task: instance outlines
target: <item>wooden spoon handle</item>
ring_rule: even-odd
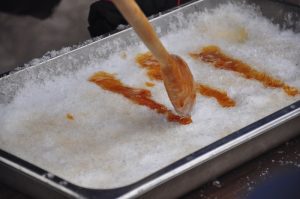
[[[112,0],[112,1],[125,18],[129,24],[130,24],[141,39],[148,48],[159,62],[161,63],[161,67],[165,68],[169,66],[170,56],[168,52],[163,45],[159,39],[156,33],[146,17],[134,0]]]

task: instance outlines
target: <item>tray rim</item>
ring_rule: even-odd
[[[110,189],[99,189],[84,187],[82,187],[67,181],[49,172],[1,149],[0,150],[0,163],[15,169],[31,177],[49,185],[64,193],[76,198],[85,198],[90,195],[100,195],[110,197],[130,198],[137,197],[167,181],[212,159],[221,155],[226,152],[255,138],[286,122],[300,117],[300,99],[298,101],[261,119],[222,138],[180,159],[142,179],[128,185]]]

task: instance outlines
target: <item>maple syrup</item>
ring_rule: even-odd
[[[72,114],[68,113],[67,112],[66,117],[67,119],[71,121],[75,120],[74,119],[74,116]]]
[[[145,82],[145,85],[148,87],[154,87],[156,85],[154,83],[150,82]]]
[[[197,84],[196,89],[197,87],[198,92],[203,95],[209,97],[214,97],[222,107],[234,107],[236,105],[235,101],[228,96],[226,92],[215,89],[212,88],[206,85],[202,84]]]
[[[147,70],[147,74],[150,79],[153,80],[162,80],[162,76],[160,70],[160,65],[159,63],[150,52],[148,52],[146,53],[137,55],[136,57],[136,61],[141,68],[145,68]]]
[[[213,65],[217,68],[223,69],[226,70],[234,71],[243,75],[243,77],[247,78],[248,79],[254,79],[260,82],[265,86],[267,87],[278,88],[282,88],[285,92],[286,94],[290,96],[294,96],[298,94],[299,92],[296,87],[292,87],[286,84],[282,81],[271,76],[263,72],[258,71],[247,64],[239,60],[230,57],[226,55],[221,51],[219,47],[213,45],[211,46],[204,47],[200,53],[190,53],[190,56],[196,59],[200,59],[204,62],[209,63]]]
[[[141,68],[146,68],[148,77],[152,80],[157,80],[161,81],[162,77],[160,71],[160,65],[159,63],[150,52],[145,53],[137,55],[136,60],[136,61]],[[197,83],[196,86],[197,91],[202,95],[207,97],[211,97],[215,98],[222,107],[231,107],[235,106],[235,101],[228,96],[227,93],[203,84]]]
[[[176,115],[169,110],[163,105],[153,100],[152,97],[151,91],[144,89],[130,87],[125,85],[112,74],[101,71],[96,73],[92,76],[90,77],[89,81],[93,82],[94,83],[101,87],[102,89],[110,91],[121,95],[128,99],[134,103],[140,105],[145,106],[151,109],[156,111],[158,113],[163,114],[167,117],[168,121],[175,122],[186,125],[186,124],[190,124],[192,121],[191,117],[183,117]]]

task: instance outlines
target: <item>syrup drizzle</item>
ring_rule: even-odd
[[[120,94],[134,103],[140,105],[145,106],[151,109],[156,111],[158,113],[165,115],[168,120],[169,121],[173,122],[177,122],[184,125],[189,124],[193,121],[192,120],[191,117],[183,117],[176,115],[171,111],[169,110],[163,105],[157,102],[152,99],[151,91],[144,89],[130,87],[125,85],[112,74],[101,71],[96,73],[92,76],[90,77],[89,81],[94,83],[101,87],[102,89],[110,91],[114,93]]]
[[[154,83],[150,82],[145,82],[145,85],[148,87],[154,87],[156,85]]]
[[[136,57],[136,62],[141,68],[145,68],[147,70],[147,74],[150,79],[153,80],[162,80],[162,78],[160,70],[160,65],[159,63],[150,52],[149,52],[142,54],[138,54]]]
[[[152,80],[157,80],[161,81],[162,77],[160,71],[160,65],[159,63],[150,52],[145,53],[137,55],[136,60],[136,61],[141,68],[146,68],[148,77]],[[202,95],[207,97],[211,97],[215,98],[222,107],[234,107],[235,105],[235,101],[228,96],[227,93],[203,84],[197,83],[196,87],[198,92]]]
[[[202,84],[197,84],[196,89],[197,87],[198,92],[203,95],[209,97],[214,97],[218,102],[221,106],[226,107],[234,107],[236,105],[235,101],[228,96],[226,92],[215,89],[212,88],[206,85]]]
[[[75,120],[74,119],[74,116],[72,114],[68,113],[67,112],[66,117],[67,119],[71,121]]]
[[[209,63],[213,65],[217,68],[236,72],[242,74],[242,76],[248,79],[253,79],[258,81],[262,83],[265,87],[278,88],[282,88],[287,95],[292,96],[299,94],[299,92],[297,88],[289,86],[282,81],[271,76],[265,73],[252,68],[247,64],[239,60],[230,57],[226,55],[221,51],[219,47],[211,45],[213,46],[210,46],[204,47],[200,53],[190,53],[190,56],[195,59],[199,59],[203,61],[204,62]]]

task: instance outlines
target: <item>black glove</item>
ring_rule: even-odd
[[[112,31],[116,29],[119,24],[128,24],[119,12],[115,7],[112,2],[103,0],[94,3],[90,6],[90,10],[88,19],[89,25],[88,29],[92,38]],[[182,4],[187,2],[191,0],[180,0],[182,1],[176,0],[136,0],[137,3],[144,12],[146,16],[150,16],[166,10],[181,4]]]

